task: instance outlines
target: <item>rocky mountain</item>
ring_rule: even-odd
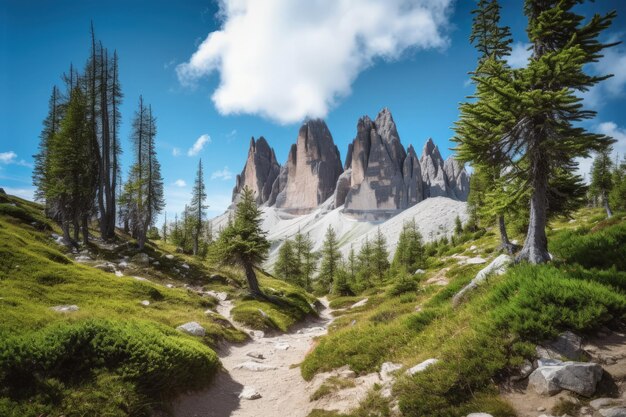
[[[281,167],[277,161],[274,150],[270,146],[262,135],[258,140],[251,138],[250,145],[246,162],[242,172],[236,178],[236,184],[233,190],[232,202],[236,204],[239,200],[242,190],[247,186],[255,193],[257,204],[262,205],[270,200],[273,185],[279,175]]]
[[[314,209],[333,195],[337,181],[343,170],[338,149],[334,143],[332,136],[325,122],[320,119],[306,121],[300,128],[296,142],[292,145],[285,165],[273,190],[276,194],[273,204],[278,208],[286,209],[294,213],[305,213]]]
[[[466,201],[469,190],[469,177],[462,164],[451,157],[444,161],[437,146],[431,138],[426,142],[419,158],[412,144],[405,148],[401,142],[392,113],[384,107],[373,121],[369,116],[360,117],[356,126],[356,136],[349,145],[345,162],[342,167],[339,151],[334,143],[332,135],[324,121],[318,119],[307,121],[300,127],[296,141],[291,147],[286,163],[282,166],[277,162],[274,151],[263,137],[251,141],[246,163],[233,191],[233,203],[237,202],[243,186],[248,186],[255,192],[258,204],[273,208],[272,215],[290,217],[315,212],[321,215],[330,210],[341,212],[343,217],[362,222],[377,222],[389,219],[429,198],[444,197],[462,202]]]

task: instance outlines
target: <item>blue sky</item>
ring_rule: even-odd
[[[313,2],[305,0],[227,0],[221,5],[214,1],[134,1],[0,0],[0,187],[26,197],[32,196],[31,169],[52,85],[60,85],[60,76],[72,63],[82,68],[89,52],[89,23],[93,20],[98,38],[111,50],[118,50],[123,93],[121,138],[125,146],[124,172],[130,163],[129,138],[130,121],[141,93],[157,117],[157,144],[165,181],[168,217],[180,211],[189,198],[199,157],[204,161],[211,214],[218,214],[228,205],[235,175],[242,170],[251,136],[266,136],[282,164],[305,116],[324,116],[344,159],[348,143],[354,138],[358,118],[366,114],[374,117],[383,106],[391,109],[404,145],[413,144],[420,152],[426,138],[433,137],[445,157],[449,154],[451,128],[458,115],[458,103],[472,92],[467,73],[475,66],[475,51],[468,41],[473,0],[321,0]],[[603,61],[591,67],[590,71],[616,73],[616,77],[587,95],[588,104],[598,111],[598,118],[586,124],[591,129],[612,135],[620,141],[616,149],[623,155],[626,151],[626,47],[612,49]],[[527,40],[521,0],[503,0],[503,23],[511,25],[516,42],[512,64],[523,65]],[[626,1],[606,0],[583,6],[585,13],[617,9],[619,15],[606,37],[623,41],[626,37]],[[188,152],[200,138],[204,138],[204,145]]]

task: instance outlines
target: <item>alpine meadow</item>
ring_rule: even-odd
[[[0,341],[0,417],[626,417],[626,112],[626,3],[621,0],[218,0],[105,2],[0,0]]]

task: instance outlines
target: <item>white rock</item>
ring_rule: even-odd
[[[608,406],[614,405],[618,403],[619,401],[618,399],[612,398],[597,398],[599,399],[592,400],[589,404],[593,409],[598,410],[602,408],[606,408]]]
[[[124,276],[122,272],[118,270],[117,271],[116,269],[115,274],[118,277],[122,277]]]
[[[149,306],[150,304],[151,303],[147,300],[144,300],[139,303],[144,306]]]
[[[169,260],[173,260],[175,258],[174,255],[170,254],[166,254],[168,255],[165,255],[165,258]]]
[[[118,268],[122,270],[123,270],[127,269],[129,265],[128,264],[126,261],[122,261],[118,264]]]
[[[250,330],[249,333],[250,336],[254,338],[264,338],[265,335],[263,331],[255,330]]]
[[[417,269],[414,273],[414,275],[420,275],[425,273],[426,271],[422,269]]]
[[[242,391],[239,395],[240,400],[241,399],[252,400],[258,399],[262,397],[260,393],[253,387],[249,386],[244,386],[243,390]]]
[[[160,262],[159,261],[155,261],[151,264],[154,266],[159,266],[160,264]]]
[[[187,263],[183,263],[181,266],[183,268],[188,270],[189,268],[190,270],[190,267]]]
[[[177,327],[177,330],[179,330],[194,336],[201,336],[199,337],[205,336],[206,332],[206,331],[199,323],[195,322],[189,322],[184,324]]]
[[[464,261],[463,263],[468,264],[482,264],[487,262],[484,258],[480,257],[472,257],[474,258],[469,258]]]
[[[595,392],[597,384],[601,378],[603,373],[603,369],[600,365],[595,363],[573,362],[561,362],[563,363],[552,365],[539,367],[529,376],[529,385],[533,387],[537,393],[544,395],[553,395],[564,389],[585,396],[591,396]]]
[[[166,284],[166,287],[169,288],[174,288],[176,287],[172,284]]]
[[[290,346],[288,343],[284,342],[274,343],[274,348],[278,350],[287,350],[291,347]]]
[[[273,366],[265,364],[252,361],[247,361],[235,366],[235,369],[241,369],[256,372],[260,372],[278,369],[274,366]]]
[[[62,312],[62,313],[78,311],[79,307],[76,305],[59,305],[57,306],[51,307],[51,309],[57,312]]]
[[[393,378],[393,374],[402,368],[403,366],[402,364],[398,364],[390,362],[384,362],[381,366],[380,375],[381,373],[381,378],[384,380],[388,380]]]
[[[81,262],[89,262],[93,260],[90,256],[86,255],[80,255],[76,257],[75,256],[75,261],[80,263]]]
[[[604,417],[626,417],[626,408],[622,407],[614,407],[610,408],[604,409],[599,410],[599,413]]]
[[[477,273],[474,279],[466,286],[457,293],[453,298],[453,305],[458,305],[461,301],[465,293],[475,288],[492,274],[497,275],[503,275],[508,266],[513,260],[509,255],[501,254],[496,258],[487,266]]]
[[[361,307],[367,304],[368,300],[368,298],[364,298],[364,299],[357,302],[350,307],[351,309]]]
[[[407,370],[407,374],[412,376],[413,375],[417,373],[422,372],[432,365],[436,364],[439,360],[435,358],[430,358],[411,368]]]

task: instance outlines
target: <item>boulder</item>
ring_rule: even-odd
[[[241,392],[238,397],[241,399],[252,400],[258,399],[262,397],[260,393],[253,387],[249,386],[244,386],[242,391]]]
[[[233,195],[232,199],[233,205],[237,204],[240,200],[244,188],[247,187],[253,191],[258,205],[262,205],[270,200],[273,185],[279,175],[281,167],[276,158],[274,149],[270,147],[265,138],[261,136],[258,140],[251,138],[247,159],[242,172],[236,178],[236,184],[233,190]]]
[[[439,362],[439,360],[435,358],[431,358],[426,360],[415,366],[409,369],[408,369],[406,373],[411,376],[424,371],[425,370],[429,367]]]
[[[140,252],[135,255],[131,258],[131,261],[139,266],[140,266],[144,267],[149,265],[150,260],[148,255]]]
[[[453,306],[457,306],[462,300],[466,293],[474,289],[489,276],[493,274],[498,275],[502,275],[506,270],[508,266],[513,260],[509,255],[501,254],[496,258],[486,267],[479,271],[473,280],[456,294],[453,298]]]
[[[598,364],[594,363],[576,362],[561,362],[556,364],[538,367],[529,377],[529,385],[533,387],[538,394],[545,395],[553,395],[563,390],[567,390],[587,397],[593,395],[596,389],[596,386],[602,377],[603,371],[602,367]]]
[[[195,322],[189,322],[184,324],[177,327],[177,330],[190,334],[190,335],[202,337],[205,336],[206,332],[205,328],[200,325],[199,323]]]
[[[70,312],[74,312],[79,310],[79,307],[76,305],[60,305],[51,307],[53,311],[65,313]]]
[[[296,142],[291,148],[286,165],[286,182],[275,203],[276,207],[287,209],[295,213],[306,213],[316,208],[323,202],[333,195],[337,181],[343,170],[338,149],[334,143],[332,136],[325,122],[319,119],[313,119],[305,122],[300,128]],[[282,172],[277,179],[280,183]]]
[[[566,332],[562,333],[553,340],[549,342],[546,346],[537,346],[536,350],[538,355],[543,358],[550,358],[555,359],[566,358],[572,360],[579,360],[588,358],[583,346],[583,341],[581,337],[569,331]]]

